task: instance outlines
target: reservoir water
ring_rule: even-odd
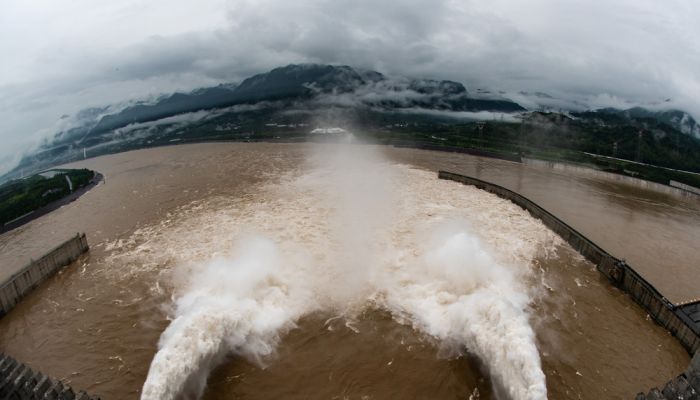
[[[447,153],[368,146],[305,144],[225,143],[162,147],[100,157],[73,164],[102,172],[107,180],[76,201],[0,237],[0,275],[20,266],[79,231],[87,233],[91,252],[40,287],[0,322],[0,349],[39,370],[107,399],[196,397],[201,391],[203,398],[419,399],[498,398],[626,398],[674,377],[687,366],[689,356],[667,332],[655,325],[635,303],[600,277],[592,265],[521,208],[475,188],[436,179],[438,168],[465,174],[508,187],[532,199],[635,268],[673,302],[698,297],[700,256],[694,248],[700,240],[700,202],[668,196],[599,178],[560,173],[504,161]]]

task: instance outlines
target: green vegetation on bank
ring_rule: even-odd
[[[0,185],[0,225],[3,225],[20,217],[36,210],[54,201],[60,200],[71,193],[69,179],[72,185],[72,192],[87,185],[94,176],[94,172],[87,169],[72,169],[70,170],[52,170],[25,178],[13,180]]]

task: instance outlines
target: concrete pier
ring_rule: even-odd
[[[0,318],[12,310],[19,301],[28,293],[49,277],[56,273],[59,269],[71,263],[89,249],[85,234],[78,234],[55,248],[39,259],[31,262],[8,278],[0,284]]]

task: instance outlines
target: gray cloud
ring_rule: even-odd
[[[700,117],[700,44],[700,4],[692,0],[670,0],[662,3],[652,0],[562,0],[495,0],[487,2],[446,0],[368,1],[272,0],[238,1],[204,0],[195,2],[74,0],[69,7],[50,0],[31,2],[12,0],[0,5],[0,116],[0,135],[4,143],[0,151],[0,172],[12,165],[20,153],[57,128],[62,114],[73,114],[83,108],[152,97],[163,93],[234,81],[285,64],[303,62],[334,63],[378,70],[386,74],[459,80],[469,89],[486,88],[503,92],[526,105],[536,100],[519,92],[545,92],[560,100],[553,103],[581,107],[650,105],[654,107],[680,107]]]

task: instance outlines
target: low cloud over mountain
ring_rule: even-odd
[[[68,6],[47,0],[31,2],[15,0],[0,4],[0,51],[3,55],[0,77],[0,134],[4,138],[0,169],[7,169],[37,140],[58,131],[62,114],[74,115],[84,108],[112,106],[135,99],[150,101],[163,94],[214,86],[223,82],[240,82],[246,77],[288,63],[315,63],[354,66],[396,76],[443,79],[464,83],[467,88],[484,89],[530,109],[543,101],[531,93],[547,93],[549,106],[580,109],[606,107],[626,109],[638,106],[655,109],[682,109],[697,117],[700,113],[700,71],[700,52],[696,38],[700,36],[700,6],[692,0],[673,0],[669,2],[623,0],[580,2],[495,0],[487,3],[474,1],[337,1],[303,0],[290,3],[276,0],[240,1],[204,0],[187,4],[162,1],[143,2],[74,1]]]

